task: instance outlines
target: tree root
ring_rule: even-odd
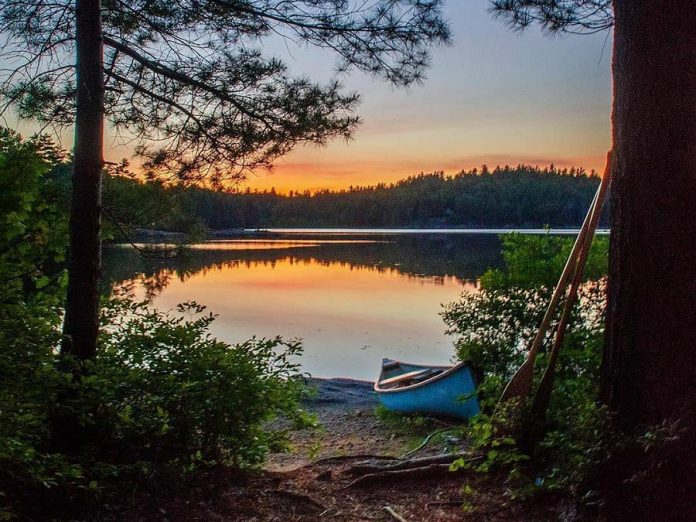
[[[352,481],[343,489],[347,489],[369,485],[390,482],[397,480],[421,478],[431,478],[435,477],[442,478],[452,475],[449,470],[451,464],[432,464],[426,466],[413,468],[375,472],[364,475]]]
[[[378,465],[367,463],[360,463],[345,470],[344,473],[354,475],[368,474],[389,471],[397,471],[418,468],[433,464],[450,464],[454,461],[461,458],[475,460],[481,457],[467,454],[448,454],[435,456],[417,458],[399,461],[385,465]]]
[[[345,455],[326,457],[313,461],[308,464],[304,467],[316,465],[327,464],[348,460],[355,460],[359,459],[368,460],[389,460],[391,461],[398,460],[398,457],[385,455],[367,454],[357,454],[353,455]]]
[[[401,516],[397,513],[389,506],[384,506],[384,511],[386,512],[393,518],[399,522],[407,522],[406,519]]]

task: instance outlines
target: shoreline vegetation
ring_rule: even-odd
[[[503,264],[493,269],[488,254],[474,260],[471,269],[479,281],[478,292],[466,293],[442,310],[447,332],[456,336],[452,355],[485,373],[477,391],[482,413],[467,423],[445,424],[420,416],[395,416],[375,407],[367,384],[319,380],[319,391],[308,395],[298,358],[304,350],[300,340],[255,338],[232,345],[210,334],[215,315],[196,302],[185,302],[167,314],[134,300],[126,288],[106,287],[100,319],[99,351],[89,362],[56,356],[65,291],[65,233],[67,229],[66,162],[51,143],[7,133],[0,165],[9,189],[3,194],[11,211],[0,223],[0,275],[5,282],[0,316],[3,350],[0,360],[0,410],[6,413],[0,427],[0,518],[136,520],[229,519],[232,512],[242,520],[311,520],[330,515],[335,520],[380,520],[395,513],[407,520],[459,520],[464,515],[502,520],[553,520],[595,515],[609,498],[599,478],[608,466],[626,476],[626,498],[642,500],[616,505],[628,515],[670,499],[653,486],[679,463],[672,446],[680,438],[679,425],[654,426],[636,435],[612,430],[606,408],[598,402],[600,362],[606,304],[607,238],[596,238],[588,258],[581,294],[558,363],[554,396],[536,444],[530,445],[516,415],[491,417],[503,386],[525,357],[521,349],[532,338],[573,243],[569,237],[506,234],[501,240]],[[78,421],[81,445],[72,448],[59,438],[61,423]],[[143,209],[133,191],[120,194],[135,198],[117,208],[111,198],[106,210],[112,218],[118,209]],[[447,428],[426,447],[420,446],[429,434]],[[432,258],[433,249],[419,249],[422,259]],[[381,242],[363,242],[366,250],[384,246]],[[457,238],[471,243],[498,238]],[[539,356],[539,372],[547,358]],[[280,458],[283,449],[296,451]]]
[[[487,229],[471,228],[434,228],[430,229],[418,228],[350,228],[284,228],[232,229],[208,230],[200,240],[213,242],[217,240],[254,239],[287,239],[292,236],[302,239],[337,237],[373,236],[378,235],[386,236],[420,234],[472,234],[497,235],[515,233],[519,234],[540,235],[544,234],[557,235],[575,235],[579,232],[577,228],[494,228]],[[131,236],[133,240],[144,243],[167,242],[175,244],[186,240],[188,236],[186,232],[139,228],[135,230]],[[610,234],[610,229],[604,228],[596,231],[596,235],[606,235]],[[122,240],[115,240],[112,244],[124,244]]]
[[[572,229],[580,226],[600,179],[594,172],[588,173],[581,169],[542,168],[520,165],[516,167],[481,168],[447,176],[442,172],[412,176],[392,184],[383,184],[332,191],[277,193],[273,191],[254,192],[235,189],[220,191],[194,186],[170,186],[158,181],[143,182],[132,176],[110,176],[105,179],[105,211],[112,237],[147,230],[209,234],[214,237],[227,237],[278,229],[426,229],[435,230],[458,229]],[[599,228],[609,226],[605,216]]]

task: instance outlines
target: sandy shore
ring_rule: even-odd
[[[286,471],[300,467],[320,458],[358,454],[375,454],[396,456],[401,454],[408,448],[408,440],[398,436],[384,426],[375,415],[375,409],[379,402],[373,388],[373,383],[348,379],[338,378],[334,379],[311,379],[308,384],[317,392],[304,402],[304,407],[317,417],[318,428],[300,430],[291,433],[292,452],[272,455],[265,468],[272,471]]]

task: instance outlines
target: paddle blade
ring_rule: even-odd
[[[514,399],[525,399],[530,395],[533,383],[534,363],[533,358],[527,358],[523,364],[519,368],[510,380],[500,397],[498,404]]]

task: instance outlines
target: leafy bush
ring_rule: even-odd
[[[5,511],[2,505],[10,501],[2,494],[16,488],[24,488],[30,494],[32,485],[43,487],[79,474],[79,469],[68,462],[63,456],[52,454],[49,448],[51,399],[61,380],[53,366],[53,349],[59,341],[60,309],[65,280],[62,268],[67,234],[66,187],[56,179],[55,170],[62,167],[62,154],[48,139],[37,137],[25,140],[12,131],[0,128],[0,347],[0,507],[0,519]]]
[[[484,472],[499,466],[508,466],[515,475],[520,471],[518,464],[526,461],[515,446],[510,444],[510,434],[523,432],[528,421],[524,408],[517,415],[497,409],[495,423],[492,415],[504,386],[524,360],[527,349],[546,310],[551,294],[572,246],[572,239],[547,235],[529,236],[510,234],[503,237],[504,268],[487,272],[482,278],[479,291],[464,294],[460,301],[446,305],[443,315],[449,333],[457,336],[455,343],[458,359],[467,361],[485,374],[477,390],[484,413],[470,423],[469,432],[473,445],[486,450],[486,460],[476,468]],[[598,403],[599,371],[603,341],[603,319],[606,302],[605,278],[608,253],[608,240],[597,237],[593,245],[579,299],[574,309],[558,362],[554,390],[548,415],[545,436],[538,446],[534,461],[535,483],[549,489],[576,489],[588,471],[605,453],[603,442],[608,420],[606,412]],[[536,384],[548,362],[545,350],[549,348],[553,337],[551,332],[544,340],[542,351],[536,361]],[[557,317],[549,330],[554,333]]]
[[[232,346],[211,337],[208,331],[214,317],[194,303],[184,304],[173,315],[162,314],[126,298],[113,299],[104,307],[98,356],[80,368],[80,379],[73,379],[70,361],[57,357],[65,284],[63,264],[67,241],[67,209],[66,164],[60,151],[44,138],[23,139],[13,132],[0,129],[0,347],[0,520],[22,512],[44,517],[49,504],[55,517],[62,507],[76,509],[127,482],[161,476],[177,477],[200,466],[220,464],[238,467],[258,465],[270,449],[283,446],[284,432],[269,427],[269,420],[281,414],[299,423],[307,420],[298,406],[303,385],[296,360],[302,349],[298,341],[286,342],[281,339],[254,339]],[[85,440],[79,451],[68,451],[57,445],[61,419],[78,416]]]
[[[481,277],[481,284],[487,290],[519,288],[536,289],[543,288],[549,290],[555,286],[571,251],[575,238],[550,235],[528,235],[516,233],[501,235],[504,269],[491,269]],[[594,240],[585,264],[584,275],[586,280],[596,281],[606,275],[608,268],[608,237],[597,236]]]
[[[297,378],[299,368],[294,360],[302,351],[298,341],[286,342],[281,339],[252,339],[236,345],[229,345],[210,336],[207,329],[215,318],[194,303],[179,305],[176,315],[167,315],[127,299],[115,299],[106,307],[103,316],[103,332],[97,357],[83,368],[84,374],[76,384],[65,371],[66,361],[59,365],[47,357],[40,373],[26,374],[21,382],[22,401],[3,404],[3,417],[22,417],[24,429],[9,436],[4,429],[0,440],[1,492],[16,497],[30,491],[35,495],[52,488],[72,498],[111,489],[122,480],[136,480],[157,475],[170,477],[179,476],[202,466],[221,465],[241,467],[259,464],[271,449],[283,449],[285,431],[270,430],[267,422],[281,414],[299,423],[308,420],[298,406],[305,380]],[[57,452],[51,447],[51,420],[65,418],[66,414],[78,417],[88,440],[78,453],[65,455]],[[28,407],[42,413],[27,416]],[[4,365],[16,362],[0,357]]]
[[[295,361],[302,349],[299,341],[286,342],[281,339],[252,339],[236,345],[229,345],[210,336],[208,330],[215,317],[196,303],[179,304],[176,315],[167,315],[147,307],[144,302],[116,299],[105,310],[105,326],[97,357],[88,369],[88,377],[83,379],[80,401],[87,411],[98,412],[87,419],[103,432],[103,437],[114,447],[100,448],[120,462],[142,461],[157,464],[177,463],[189,465],[197,461],[237,466],[260,464],[268,451],[282,442],[282,437],[265,429],[264,423],[280,414],[287,415],[298,421],[303,421],[298,405],[304,381],[299,378],[299,366]]]

